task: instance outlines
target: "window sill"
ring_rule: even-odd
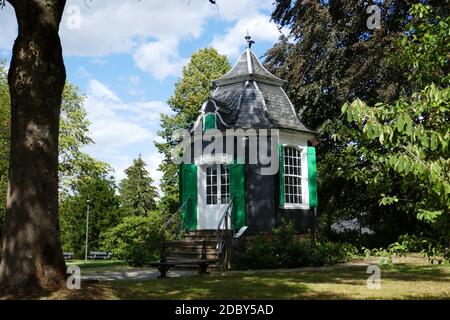
[[[298,209],[309,210],[310,208],[310,206],[309,205],[299,204],[286,204],[282,207],[279,208],[284,209]]]

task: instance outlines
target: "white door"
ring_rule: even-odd
[[[201,178],[203,179],[201,195],[203,206],[203,210],[199,210],[199,229],[217,229],[220,220],[228,206],[230,200],[229,187],[229,177],[228,166],[225,164],[213,164],[202,166],[202,173]]]

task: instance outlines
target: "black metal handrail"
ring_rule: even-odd
[[[228,230],[232,230],[231,225],[231,212],[234,201],[234,196],[226,208],[219,221],[217,228],[217,246],[218,256],[221,258],[224,252],[224,249],[227,249],[227,245],[228,241],[227,236],[228,238],[229,234]],[[223,230],[222,227],[223,224],[225,224],[225,228]],[[225,264],[228,264],[228,261],[226,261]]]
[[[181,205],[169,218],[163,225],[160,230],[160,235],[164,234],[163,233],[174,219],[178,216],[179,212],[183,210],[185,206],[186,206],[189,199],[186,199]],[[180,228],[176,234],[176,238],[178,238],[181,234],[182,230],[184,226],[184,222],[182,218]]]

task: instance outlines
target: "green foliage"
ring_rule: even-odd
[[[61,238],[64,251],[65,250],[74,252],[78,257],[82,257],[85,251],[86,219],[87,211],[89,203],[89,251],[99,250],[101,248],[99,238],[102,233],[115,226],[121,221],[123,214],[119,207],[119,200],[116,191],[115,182],[106,170],[101,175],[85,177],[76,181],[76,186],[73,190],[73,194],[68,195],[62,198],[60,202],[60,214]]]
[[[87,165],[89,168],[89,156],[81,151],[82,147],[94,142],[89,136],[89,126],[90,122],[87,118],[87,113],[84,107],[84,103],[85,97],[80,94],[77,87],[70,83],[66,83],[63,93],[62,102],[60,123],[59,146],[59,167],[60,189],[63,192],[69,192],[71,182]]]
[[[431,83],[443,86],[450,84],[448,51],[450,51],[450,18],[446,12],[440,14],[429,5],[417,4],[413,4],[410,10],[412,17],[407,27],[408,31],[401,40],[400,45],[403,49],[403,53],[393,59],[394,61],[408,70],[408,79],[412,81],[415,85],[416,90],[421,89]]]
[[[450,261],[450,256],[448,250],[438,241],[423,234],[417,235],[412,235],[406,234],[399,237],[397,241],[391,244],[386,248],[377,248],[369,249],[363,248],[364,255],[367,257],[372,256],[383,257],[385,262],[392,263],[392,257],[397,256],[402,256],[408,253],[420,253],[426,255],[432,264],[435,260],[440,264],[445,261]]]
[[[238,256],[236,268],[241,269],[259,269],[282,268],[289,268],[330,265],[349,261],[355,258],[358,252],[354,246],[344,243],[335,243],[324,241],[314,243],[309,240],[300,237],[295,234],[294,223],[290,222],[286,224],[274,229],[271,234],[261,235],[256,236],[250,243],[247,249]]]
[[[116,258],[128,261],[131,266],[141,266],[146,262],[157,260],[159,256],[159,243],[163,240],[163,236],[160,232],[162,225],[162,220],[161,215],[157,212],[149,212],[147,216],[129,216],[124,218],[121,223],[101,235],[101,243],[102,249],[113,253]]]
[[[396,195],[401,199],[415,195],[419,196],[413,184],[406,186],[404,180],[393,171],[388,172],[389,177],[377,175],[378,167],[372,164],[365,155],[367,150],[382,149],[377,142],[363,145],[357,144],[350,148],[351,139],[337,141],[332,138],[339,130],[339,123],[348,121],[346,115],[340,114],[343,103],[359,98],[371,106],[380,101],[387,104],[395,102],[401,95],[409,95],[414,89],[409,69],[405,67],[406,59],[399,58],[398,43],[411,17],[409,11],[411,2],[397,0],[378,2],[382,12],[382,28],[369,30],[366,24],[368,16],[366,10],[368,3],[356,0],[334,1],[276,0],[272,19],[282,27],[288,27],[290,31],[289,37],[282,37],[278,43],[266,53],[265,66],[271,71],[288,82],[286,91],[303,123],[317,131],[320,143],[317,147],[318,193],[321,200],[319,210],[319,229],[322,236],[332,237],[331,225],[336,221],[356,218],[376,233],[366,239],[372,245],[386,245],[396,240],[398,235],[414,231],[417,227],[428,228],[410,217],[409,212],[414,209],[412,204],[401,201],[400,205],[378,206],[381,192],[391,196]],[[442,16],[448,15],[448,5],[442,2],[429,1]],[[373,175],[377,183],[366,183],[367,174]]]
[[[146,216],[151,211],[156,210],[156,199],[158,195],[156,188],[153,184],[153,180],[145,168],[146,164],[140,155],[138,158],[133,160],[133,164],[125,170],[126,176],[120,183],[119,189],[121,206],[127,215],[137,215]]]
[[[266,64],[269,69],[288,81],[287,92],[298,112],[305,124],[313,128],[318,128],[327,120],[333,120],[340,117],[340,108],[345,101],[358,97],[370,103],[395,100],[401,92],[407,90],[404,77],[397,65],[389,63],[390,54],[394,51],[398,33],[403,31],[405,22],[408,18],[409,3],[400,0],[388,1],[376,3],[382,8],[382,29],[367,29],[367,3],[359,0],[340,1],[334,0],[326,1],[276,0],[272,19],[282,27],[289,27],[290,33],[289,37],[282,37],[276,45],[266,53]]]
[[[348,123],[337,136],[349,143],[348,148],[359,148],[366,161],[377,171],[359,170],[355,175],[359,175],[369,184],[377,184],[379,179],[386,181],[393,171],[402,182],[404,190],[415,190],[414,194],[391,195],[381,194],[380,205],[401,205],[400,198],[402,203],[408,203],[418,219],[432,225],[437,232],[436,238],[443,243],[448,242],[450,238],[450,128],[448,124],[450,117],[450,88],[438,86],[448,83],[448,75],[441,70],[448,68],[448,50],[442,51],[436,44],[450,43],[450,17],[443,19],[438,16],[431,17],[432,11],[430,7],[418,5],[411,10],[414,22],[410,27],[410,33],[414,32],[412,39],[401,42],[403,50],[399,57],[405,57],[405,61],[409,63],[415,83],[426,87],[408,97],[403,97],[391,104],[377,103],[373,107],[358,99],[349,104],[344,104],[342,111],[347,117]],[[369,148],[376,143],[379,148]],[[433,60],[422,61],[426,58]]]
[[[168,103],[174,113],[173,115],[162,115],[161,126],[162,130],[158,132],[159,136],[166,141],[163,143],[156,143],[156,147],[165,157],[159,169],[164,173],[161,182],[161,188],[164,194],[161,200],[161,205],[164,211],[173,212],[179,207],[178,176],[178,168],[171,160],[171,151],[178,142],[173,140],[172,133],[177,129],[187,129],[192,126],[199,114],[200,109],[203,103],[208,97],[212,88],[212,80],[219,78],[231,68],[225,55],[221,55],[213,48],[205,48],[194,52],[188,64],[183,69],[182,77],[175,85],[175,90],[173,95],[169,98]]]
[[[6,69],[5,61],[0,60],[0,231],[3,224],[6,205],[7,183],[9,156],[10,122],[10,103],[9,90],[7,82]]]

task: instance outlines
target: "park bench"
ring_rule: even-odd
[[[174,267],[179,266],[187,266],[191,265],[199,267],[199,274],[204,275],[208,274],[208,266],[218,261],[215,259],[206,259],[206,246],[204,240],[202,247],[202,253],[200,259],[195,259],[173,258],[167,257],[167,247],[172,246],[176,246],[178,242],[163,242],[161,246],[161,253],[159,261],[150,262],[148,265],[152,267],[156,267],[160,273],[159,278],[167,278],[167,271]]]
[[[72,260],[74,255],[73,252],[65,252],[63,253],[65,261],[69,261]]]
[[[113,254],[110,252],[93,252],[91,251],[88,256],[89,259],[92,260],[107,260],[111,259]]]

